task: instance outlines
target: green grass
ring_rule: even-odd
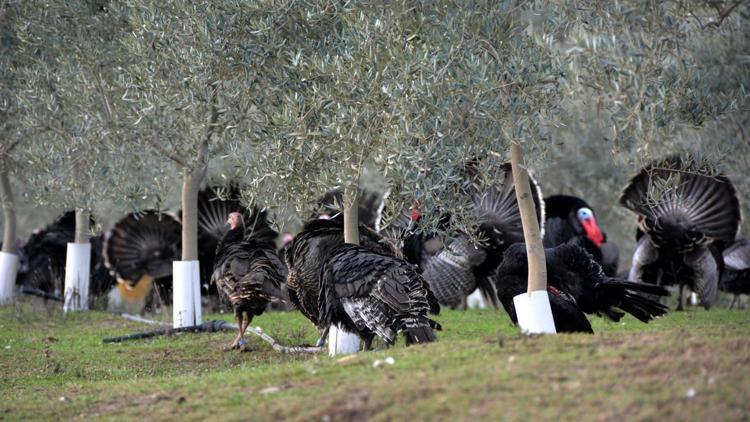
[[[280,355],[254,336],[250,336],[251,353],[224,352],[220,349],[231,340],[232,333],[186,334],[105,346],[101,339],[153,328],[100,312],[65,316],[31,301],[0,309],[0,391],[0,419],[114,418],[255,420],[288,419],[298,420],[403,419],[425,420],[430,419],[610,419],[623,416],[641,419],[741,419],[750,417],[750,312],[720,310],[673,313],[646,326],[631,318],[616,324],[592,318],[597,335],[567,335],[521,338],[503,311],[445,311],[438,319],[444,328],[435,344],[362,353],[351,359],[330,358],[325,355]],[[298,313],[269,313],[252,322],[285,344],[314,343],[317,331]],[[396,360],[393,366],[373,368],[373,361],[390,356]]]

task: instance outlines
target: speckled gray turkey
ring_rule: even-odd
[[[645,166],[633,177],[622,193],[620,203],[637,214],[640,237],[633,256],[629,279],[661,285],[679,285],[678,309],[682,309],[682,290],[685,285],[697,293],[703,306],[707,308],[715,302],[722,262],[721,249],[735,239],[740,225],[740,209],[736,191],[729,179],[694,158],[671,157]]]
[[[365,349],[370,349],[373,338],[377,336],[389,345],[394,343],[399,332],[404,332],[407,345],[431,342],[437,340],[432,329],[439,329],[439,325],[427,317],[428,313],[439,313],[439,306],[427,287],[425,282],[412,265],[401,259],[352,244],[340,244],[332,249],[323,266],[319,304],[319,327],[325,337],[331,325],[340,323],[347,331],[356,333],[365,341]]]
[[[212,282],[216,284],[220,293],[228,299],[232,306],[239,328],[239,333],[229,346],[230,350],[244,345],[244,333],[254,316],[262,314],[270,302],[284,298],[284,293],[281,288],[283,282],[282,275],[275,249],[276,232],[271,228],[266,220],[265,212],[255,210],[247,222],[253,225],[246,230],[244,218],[239,212],[230,213],[228,222],[230,229],[224,234],[217,247]]]
[[[335,220],[314,219],[306,223],[302,230],[287,247],[285,253],[285,258],[289,272],[287,280],[290,301],[301,311],[304,316],[317,326],[320,322],[318,301],[320,292],[322,266],[334,248],[344,243],[343,223]],[[392,247],[376,232],[360,224],[359,231],[360,242],[363,247],[385,255],[395,255]]]

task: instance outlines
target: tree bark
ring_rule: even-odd
[[[16,220],[15,207],[8,172],[4,164],[0,163],[0,201],[2,205],[4,217],[4,230],[2,248],[2,252],[16,254]]]
[[[198,231],[198,194],[202,180],[205,174],[205,169],[195,170],[184,168],[183,173],[182,202],[182,261],[194,261],[198,260],[198,243],[197,239]]]
[[[344,221],[344,239],[345,243],[359,245],[359,232],[358,227],[359,223],[358,218],[358,210],[359,198],[358,189],[356,186],[350,187],[345,190]]]
[[[81,208],[77,208],[75,212],[75,232],[74,243],[81,244],[90,243],[90,213],[86,210]]]
[[[511,146],[511,161],[515,190],[522,222],[528,260],[528,293],[541,290],[546,292],[547,286],[547,272],[545,256],[540,229],[527,172],[524,166],[522,151],[519,145],[514,142]]]

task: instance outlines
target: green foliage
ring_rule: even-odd
[[[467,163],[477,161],[486,183],[490,183],[503,160],[508,140],[522,141],[530,150],[547,148],[549,127],[554,126],[560,96],[556,84],[562,66],[553,53],[524,32],[525,21],[517,10],[506,7],[498,8],[494,2],[396,2],[385,8],[376,3],[352,2],[330,11],[328,2],[294,3],[290,16],[303,16],[308,25],[296,24],[297,36],[286,44],[287,50],[273,70],[276,80],[285,80],[285,91],[278,106],[269,112],[271,137],[263,140],[263,146],[250,150],[238,166],[255,194],[272,205],[292,203],[300,215],[305,215],[323,192],[335,186],[362,185],[363,173],[374,173],[383,176],[390,191],[386,207],[392,220],[417,197],[426,213],[451,212],[454,227],[473,233],[465,187],[473,181],[466,174]]]

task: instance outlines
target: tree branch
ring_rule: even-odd
[[[714,22],[709,23],[708,25],[716,27],[719,27],[723,22],[738,6],[744,2],[744,0],[737,0],[732,4],[728,6],[722,8],[717,4],[712,5],[717,12],[719,20]]]
[[[198,162],[206,166],[207,166],[208,152],[209,144],[218,124],[219,117],[223,114],[222,110],[219,110],[217,106],[217,102],[219,82],[217,81],[211,84],[210,110],[209,119],[206,130],[205,136],[200,146]]]
[[[1,156],[5,156],[9,155],[12,151],[20,142],[21,141],[16,140],[5,147],[0,153]]]
[[[165,149],[158,143],[158,139],[159,131],[157,130],[152,138],[148,138],[149,144],[158,152],[167,158],[173,161],[183,168],[187,168],[187,162],[180,157],[171,153]]]

